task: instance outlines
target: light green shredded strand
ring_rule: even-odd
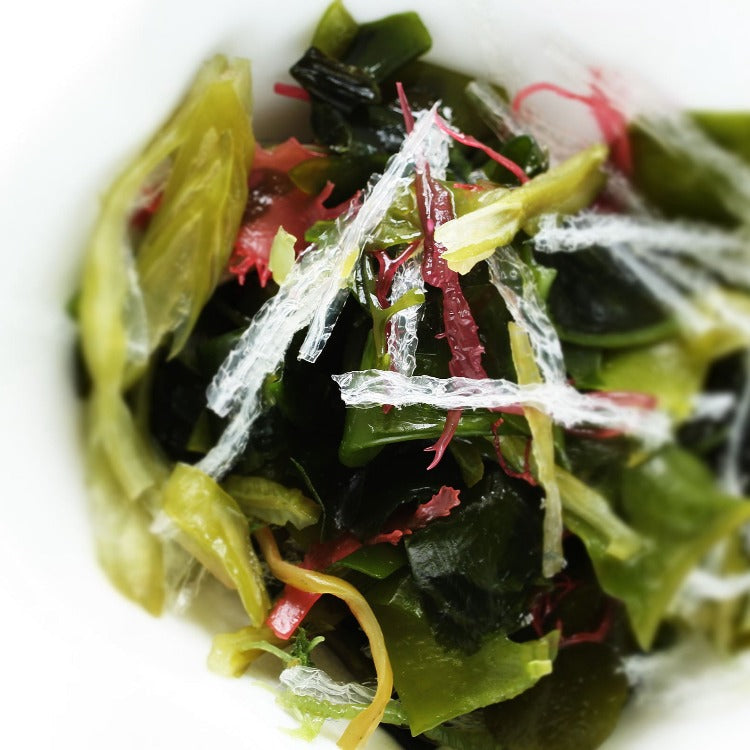
[[[232,81],[234,90],[249,102],[250,85],[249,66],[245,61],[228,62],[224,57],[216,56],[202,68],[184,100],[139,156],[133,159],[112,185],[103,198],[101,211],[88,245],[80,299],[80,321],[83,352],[89,372],[95,384],[113,384],[119,389],[131,383],[141,374],[146,363],[149,344],[136,319],[125,314],[128,310],[127,297],[133,282],[132,263],[128,223],[133,208],[150,177],[183,145],[195,126],[193,120],[194,112],[209,87],[224,79]]]
[[[174,355],[183,347],[203,307],[213,292],[227,264],[247,200],[247,176],[252,160],[254,145],[249,116],[250,86],[249,68],[246,63],[231,77],[218,77],[207,86],[191,109],[190,118],[183,129],[183,140],[175,155],[160,207],[152,219],[138,253],[137,264],[148,319],[150,349],[155,349],[169,335],[174,336],[169,354]]]
[[[532,441],[531,445],[539,482],[545,493],[543,529],[543,551],[542,572],[545,577],[552,577],[564,567],[562,543],[563,526],[561,497],[557,481],[552,423],[549,416],[535,409],[524,408],[524,415],[529,425]],[[513,364],[516,370],[519,384],[523,385],[543,382],[535,360],[533,350],[527,333],[512,321],[508,326]]]

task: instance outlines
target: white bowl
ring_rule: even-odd
[[[0,285],[1,394],[3,499],[0,532],[2,680],[5,690],[0,745],[10,748],[72,747],[87,748],[295,748],[307,746],[284,731],[295,723],[275,706],[273,694],[250,678],[234,681],[213,676],[204,665],[210,642],[209,628],[171,616],[155,620],[119,596],[96,567],[88,526],[75,403],[70,378],[73,329],[62,309],[75,286],[83,246],[97,210],[97,195],[170,109],[202,60],[218,51],[253,59],[257,130],[264,137],[289,135],[303,105],[271,95],[271,82],[288,79],[285,71],[302,51],[324,4],[306,1],[215,0],[211,2],[126,0],[49,2],[17,5],[4,22],[0,42],[3,111],[0,135],[0,208],[3,213]],[[482,72],[516,48],[541,59],[545,39],[567,39],[586,62],[605,63],[657,84],[675,100],[694,107],[750,108],[750,2],[715,0],[711,4],[636,0],[609,6],[595,0],[552,0],[448,2],[444,0],[350,0],[348,7],[362,20],[399,10],[421,10],[434,37],[433,59]],[[750,694],[750,668],[740,658],[724,664],[709,657],[676,701],[634,707],[606,747],[610,750],[657,748],[669,741],[689,750],[720,743],[724,749],[748,747],[740,732]],[[340,727],[327,730],[314,747],[330,747]],[[370,746],[392,746],[386,738]]]

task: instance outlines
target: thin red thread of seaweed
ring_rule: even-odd
[[[512,102],[513,111],[519,111],[523,102],[530,96],[540,92],[548,92],[564,98],[582,103],[589,108],[605,140],[611,148],[613,163],[626,174],[630,174],[632,170],[632,153],[627,131],[627,121],[623,113],[614,106],[604,91],[595,83],[590,84],[590,94],[580,94],[569,90],[559,85],[548,82],[537,82],[521,89],[517,92]]]

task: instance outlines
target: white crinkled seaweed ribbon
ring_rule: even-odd
[[[700,269],[678,257],[654,255],[645,259],[655,273],[663,279],[672,283],[673,287],[682,292],[684,297],[698,313],[702,312],[712,327],[717,320],[727,328],[740,333],[747,340],[750,336],[750,315],[727,302],[721,287],[710,272]]]
[[[391,366],[394,371],[409,376],[413,374],[416,366],[416,352],[418,345],[417,329],[422,312],[422,304],[410,306],[392,316],[388,344],[388,350],[391,360]],[[393,279],[389,301],[393,304],[404,295],[411,291],[424,292],[424,283],[421,270],[421,258],[411,255],[397,270]]]
[[[534,238],[535,249],[544,252],[573,252],[598,246],[612,248],[626,246],[639,255],[655,254],[685,258],[729,281],[750,285],[750,238],[745,234],[697,222],[682,220],[666,220],[644,215],[636,216],[597,213],[589,210],[558,224],[555,217],[544,217]]]
[[[511,247],[501,247],[487,261],[491,283],[497,288],[515,322],[528,335],[537,365],[544,381],[548,383],[566,383],[566,371],[560,339],[545,309],[544,303],[539,297],[531,269],[519,258],[516,251]]]
[[[356,682],[342,683],[336,682],[325,672],[317,668],[301,665],[297,665],[283,670],[279,677],[281,685],[295,695],[303,697],[308,697],[320,702],[325,702],[336,705],[351,705],[364,707],[372,703],[376,690]]]
[[[698,393],[691,399],[691,419],[697,420],[697,419],[720,420],[729,417],[731,413],[736,411],[737,399],[734,394],[728,391]]]
[[[444,139],[435,124],[436,106],[417,117],[414,129],[405,139],[399,152],[391,158],[383,175],[370,189],[353,218],[350,213],[339,219],[318,245],[307,248],[281,285],[278,292],[257,313],[235,347],[227,357],[207,390],[208,406],[220,416],[232,415],[231,420],[216,445],[198,464],[198,468],[217,479],[227,472],[246,445],[251,426],[262,410],[260,394],[265,378],[279,367],[295,334],[309,325],[309,329],[298,357],[313,362],[322,350],[347,294],[346,288],[362,248],[393,202],[399,190],[408,185],[415,164],[439,144],[442,157]]]
[[[510,106],[504,98],[500,96],[497,89],[487,81],[481,80],[473,80],[466,86],[465,93],[477,110],[480,116],[495,134],[503,141],[523,134],[524,130]]]
[[[651,295],[654,300],[666,310],[675,316],[681,327],[691,335],[699,335],[708,331],[711,326],[711,321],[705,313],[697,308],[695,304],[689,299],[674,281],[656,273],[646,260],[629,252],[622,252],[618,253],[610,252],[610,257],[615,258],[617,262],[634,276]]]
[[[670,420],[664,413],[616,403],[604,394],[585,394],[564,383],[549,383],[521,385],[503,379],[437,378],[425,375],[408,377],[397,373],[378,370],[364,370],[332,376],[340,388],[343,401],[348,406],[365,408],[388,404],[398,407],[420,404],[432,406],[444,410],[487,409],[501,409],[505,407],[531,407],[546,414],[555,422],[567,428],[582,426],[598,429],[613,429],[638,437],[649,446],[657,446],[668,440],[670,435]]]
[[[750,237],[744,232],[724,230],[701,223],[678,220],[665,220],[650,216],[629,216],[586,212],[559,223],[556,217],[544,217],[534,238],[535,249],[543,253],[574,252],[595,247],[604,248],[613,260],[623,266],[639,280],[657,302],[674,314],[682,327],[692,333],[704,333],[712,324],[711,317],[750,336],[750,317],[726,305],[719,292],[718,278],[750,287]]]
[[[399,190],[408,187],[412,167],[426,161],[443,176],[448,162],[448,136],[436,127],[435,120],[439,105],[439,101],[429,110],[418,115],[413,130],[405,139],[400,150],[389,163],[384,173],[372,188],[354,220],[337,225],[341,230],[340,245],[343,249],[354,248],[358,256],[366,241],[379,224],[394,201]],[[309,324],[309,329],[299,351],[298,359],[314,362],[322,351],[348,295],[346,284],[351,276],[349,271],[345,280],[330,277],[322,291],[321,299]],[[356,259],[345,255],[339,265],[342,271],[351,262],[350,270],[356,265]]]

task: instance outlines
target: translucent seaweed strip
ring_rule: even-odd
[[[750,340],[750,315],[733,305],[728,304],[722,289],[711,274],[680,258],[660,255],[654,255],[644,259],[658,275],[684,290],[686,300],[700,310],[707,312],[712,320],[718,321],[724,326],[742,335],[744,341]]]
[[[499,249],[487,260],[491,283],[497,288],[514,320],[529,337],[535,360],[544,381],[548,383],[564,383],[566,379],[566,370],[560,340],[539,296],[531,269],[519,258],[513,247],[504,247]]]
[[[573,252],[597,246],[610,248],[625,245],[642,254],[660,254],[683,257],[692,261],[728,281],[750,286],[750,237],[744,233],[724,230],[703,223],[675,220],[668,221],[647,216],[633,216],[587,212],[559,224],[553,217],[545,217],[534,239],[535,249],[544,252]]]
[[[339,705],[370,705],[375,695],[375,689],[354,682],[344,683],[336,682],[330,678],[328,674],[317,668],[300,665],[296,665],[284,670],[281,674],[279,679],[282,685],[296,695],[311,698],[317,701],[328,702]]]
[[[298,698],[307,699],[301,707],[312,707],[317,709],[322,717],[341,718],[348,718],[363,710],[373,702],[376,692],[374,688],[355,682],[342,683],[334,680],[325,672],[314,667],[298,665],[284,669],[279,678],[281,685]],[[396,701],[391,700],[385,710],[384,721],[388,723],[406,725],[408,720],[403,710]],[[294,707],[295,701],[290,701]]]
[[[423,157],[426,145],[430,144],[437,129],[434,124],[435,107],[419,116],[413,131],[404,141],[401,149],[390,161],[383,175],[370,189],[362,203],[337,221],[333,229],[318,245],[307,248],[281,285],[277,294],[260,309],[239,341],[220,368],[207,390],[208,406],[221,417],[233,413],[232,419],[216,445],[199,463],[199,468],[214,477],[223,477],[246,445],[250,428],[261,411],[260,394],[265,377],[279,367],[296,332],[310,325],[310,329],[300,352],[300,358],[314,360],[322,349],[346,295],[346,287],[361,249],[392,203],[398,191],[407,185],[415,162]]]
[[[219,481],[231,468],[247,444],[251,427],[262,411],[262,404],[260,396],[260,390],[263,378],[256,376],[257,384],[256,389],[248,394],[243,400],[219,439],[212,449],[196,464],[197,468]],[[283,359],[283,352],[278,363]]]
[[[670,438],[670,420],[662,412],[621,405],[606,397],[606,393],[584,394],[565,384],[551,383],[521,385],[502,379],[437,378],[429,376],[406,377],[397,373],[377,370],[363,370],[332,376],[341,389],[342,398],[347,406],[366,408],[389,403],[397,407],[419,404],[429,405],[443,410],[474,409],[501,409],[505,407],[532,407],[548,415],[557,423],[565,427],[585,426],[593,428],[617,430],[637,437],[649,446],[658,446]]]
[[[414,305],[395,314],[391,319],[390,335],[388,341],[388,350],[391,360],[391,366],[394,371],[407,376],[413,375],[416,365],[416,352],[418,344],[417,328],[422,312],[422,305]],[[389,301],[393,304],[405,294],[411,291],[424,292],[424,283],[421,270],[421,258],[412,256],[395,272]]]
[[[465,93],[477,109],[482,119],[499,138],[506,140],[524,133],[524,131],[510,107],[489,82],[476,80],[467,85]]]
[[[673,281],[655,273],[648,263],[629,252],[612,252],[611,257],[632,273],[650,293],[653,299],[657,301],[665,310],[674,314],[681,327],[690,334],[699,335],[704,333],[711,328],[711,321],[704,313],[697,309],[695,305]]]
[[[559,224],[554,217],[545,217],[540,224],[540,230],[534,238],[534,247],[540,252],[574,252],[593,247],[607,248],[613,259],[634,274],[659,304],[674,314],[683,328],[692,333],[703,333],[711,327],[713,318],[750,337],[750,318],[739,310],[727,305],[721,295],[717,278],[750,287],[750,238],[744,233],[723,230],[692,222],[660,220],[652,217],[635,217],[604,215],[590,212]]]

